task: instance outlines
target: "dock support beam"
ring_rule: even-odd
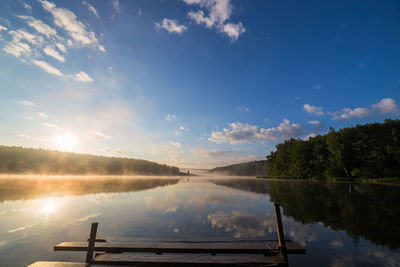
[[[94,248],[96,240],[96,236],[97,232],[98,224],[97,222],[93,223],[92,222],[90,236],[88,246],[86,257],[86,261],[88,264],[91,260],[92,262],[93,256]]]
[[[288,264],[287,250],[286,247],[284,234],[281,216],[280,210],[280,206],[278,203],[274,203],[274,208],[276,225],[277,229],[278,237],[278,241],[279,251],[286,264]]]

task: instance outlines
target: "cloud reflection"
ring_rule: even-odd
[[[26,230],[33,227],[35,225],[27,225],[25,226],[24,226],[17,228],[9,230],[8,233],[12,233]]]
[[[95,213],[88,215],[84,217],[78,218],[77,221],[84,222],[82,221],[87,221],[91,219],[99,217],[101,214],[102,213]]]
[[[206,216],[211,223],[213,228],[221,228],[228,232],[234,232],[234,238],[247,238],[261,236],[265,237],[268,234],[275,232],[275,228],[274,222],[271,218],[267,218],[263,216],[258,216],[255,214],[247,213],[242,211],[232,210],[231,214],[222,212],[220,211]]]

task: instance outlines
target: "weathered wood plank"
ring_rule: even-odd
[[[93,222],[91,226],[90,239],[89,237],[88,247],[87,251],[86,258],[85,262],[88,262],[92,260],[93,258],[94,248],[96,239],[98,224],[98,222]]]
[[[101,254],[96,257],[93,263],[97,265],[105,264],[106,265],[141,266],[195,266],[261,266],[278,266],[284,263],[281,257],[274,256],[270,257],[260,256],[262,255],[244,256],[221,256],[199,255],[175,255],[171,254],[158,256],[154,255],[124,254]]]
[[[53,262],[39,261],[27,266],[30,267],[86,267],[87,265],[86,263],[82,262]]]
[[[284,232],[282,223],[280,210],[280,206],[278,203],[274,203],[274,208],[276,225],[277,229],[278,237],[278,248],[280,252],[281,255],[286,263],[288,263],[287,251],[286,244],[284,236]]]
[[[278,252],[278,241],[257,241],[253,242],[220,242],[198,243],[171,242],[157,243],[95,243],[94,251],[112,252],[116,253],[125,252],[143,252],[166,253],[196,253],[241,254],[263,254],[269,251],[271,255],[276,255]],[[54,247],[54,251],[87,251],[88,242],[62,242]],[[287,252],[291,254],[305,254],[305,249],[290,241],[286,241]]]

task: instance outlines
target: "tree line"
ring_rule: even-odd
[[[267,162],[268,174],[273,177],[292,178],[329,178],[333,177],[356,178],[367,178],[400,177],[400,120],[385,119],[384,123],[372,123],[346,128],[336,131],[331,127],[329,132],[322,136],[317,136],[307,140],[293,139],[287,140],[276,146],[276,151],[270,153],[267,157]]]
[[[240,176],[262,176],[266,175],[267,171],[266,160],[262,160],[260,161],[255,161],[243,163],[235,164],[227,166],[221,167],[217,167],[213,169],[209,170],[209,172],[214,173],[225,175]]]
[[[21,147],[0,146],[0,173],[17,174],[31,174],[78,175],[96,174],[101,175],[132,175],[136,174],[141,175],[177,175],[181,174],[179,168],[140,159],[124,158],[98,156],[86,154],[80,154],[40,149],[25,148]]]

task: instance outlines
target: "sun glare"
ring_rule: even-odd
[[[70,151],[76,148],[78,142],[76,137],[70,134],[63,134],[65,135],[60,135],[55,138],[55,145],[58,147],[56,148],[62,150],[66,151]]]
[[[48,201],[43,204],[43,208],[42,209],[43,213],[47,214],[54,213],[56,210],[57,206],[54,202]]]

